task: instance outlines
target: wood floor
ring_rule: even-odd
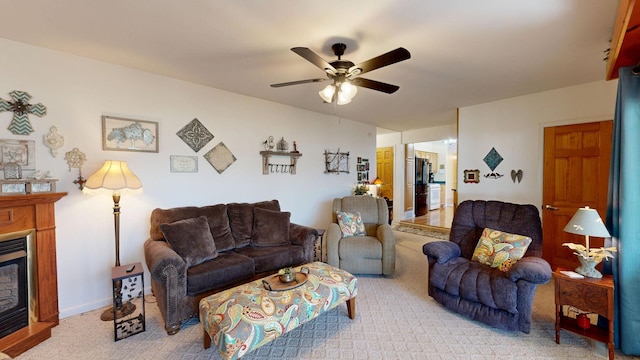
[[[416,217],[413,219],[401,220],[399,224],[429,229],[439,231],[447,232],[450,230],[453,218],[454,208],[452,207],[445,207],[437,210],[428,211],[425,215]]]

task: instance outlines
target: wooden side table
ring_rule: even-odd
[[[614,285],[613,278],[609,275],[603,275],[603,279],[585,278],[572,278],[559,271],[568,269],[557,268],[553,273],[555,288],[556,320],[555,328],[556,334],[556,343],[560,344],[560,329],[564,329],[585,337],[599,341],[607,344],[609,360],[614,360],[614,329],[613,325],[614,317]],[[607,318],[608,322],[607,328],[591,325],[586,329],[577,325],[577,320],[562,315],[562,305],[568,305],[589,313],[594,313]]]

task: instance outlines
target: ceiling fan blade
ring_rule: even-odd
[[[354,85],[367,88],[378,91],[384,92],[390,94],[396,92],[399,88],[399,86],[394,85],[373,80],[358,77],[350,81],[354,84]]]
[[[336,69],[330,64],[319,56],[314,52],[308,48],[302,47],[295,47],[291,49],[291,50],[324,71],[330,74],[336,74]]]
[[[270,86],[275,88],[280,87],[309,83],[322,82],[328,80],[328,78],[318,78],[314,79],[311,79],[295,81],[282,83],[272,84]]]
[[[385,66],[409,59],[411,56],[410,52],[404,48],[401,47],[396,49],[361,63],[355,65],[348,69],[347,73],[353,76],[359,75]]]

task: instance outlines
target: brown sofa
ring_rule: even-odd
[[[213,293],[275,273],[280,268],[312,262],[314,258],[314,248],[318,235],[315,229],[288,222],[290,213],[281,211],[277,200],[254,203],[240,203],[220,204],[202,207],[183,207],[168,209],[154,209],[151,215],[150,238],[144,242],[145,260],[151,275],[151,286],[169,335],[179,332],[181,322],[197,315],[199,300]]]

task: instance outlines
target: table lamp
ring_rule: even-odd
[[[373,182],[373,183],[376,187],[377,193],[377,197],[380,197],[381,185],[384,184],[384,181],[378,177],[376,177]]]
[[[616,251],[616,248],[601,248],[591,249],[589,242],[590,236],[597,237],[611,237],[598,213],[596,210],[586,206],[583,208],[580,207],[563,230],[569,233],[585,236],[585,247],[579,244],[569,243],[564,243],[561,245],[570,247],[578,257],[581,265],[574,271],[589,278],[602,278],[602,274],[594,268],[604,259],[613,258],[611,251]]]
[[[128,167],[127,163],[123,161],[107,160],[99,170],[89,177],[84,185],[83,192],[91,194],[104,193],[111,194],[114,204],[113,208],[115,237],[115,266],[120,266],[119,250],[120,240],[119,242],[120,224],[119,220],[120,214],[120,208],[119,204],[121,192],[142,191],[142,185],[139,179]],[[135,309],[135,305],[130,303],[122,304],[121,287],[121,281],[115,285],[115,299],[114,303],[115,311],[115,316],[113,307],[108,309],[103,312],[101,319],[105,321],[112,321],[114,317],[119,318],[131,314]]]

